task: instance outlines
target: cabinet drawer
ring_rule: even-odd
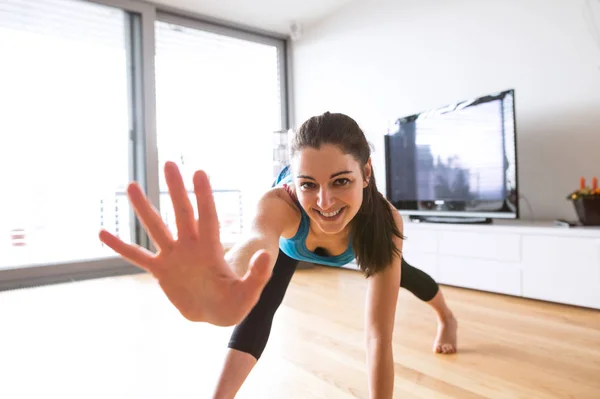
[[[457,256],[502,262],[520,262],[521,254],[521,236],[518,234],[507,234],[471,232],[440,232],[439,253],[442,255],[448,255]]]
[[[439,256],[438,261],[438,274],[437,279],[439,283],[461,287],[518,296],[521,296],[521,270],[518,264],[485,260],[451,256]]]
[[[523,290],[526,297],[600,309],[600,240],[591,238],[551,237],[547,236],[525,236],[523,243]]]
[[[438,232],[429,230],[412,229],[406,228],[404,234],[406,238],[403,243],[404,250],[413,252],[430,253],[437,253],[438,247]]]

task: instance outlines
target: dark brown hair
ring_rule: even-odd
[[[404,238],[397,226],[390,206],[386,199],[377,189],[374,173],[372,172],[367,186],[363,190],[363,200],[360,208],[352,222],[352,245],[359,268],[369,277],[389,266],[393,260],[394,255],[401,256],[400,251],[394,244],[394,236]],[[321,115],[313,117],[304,122],[291,138],[290,145],[290,155],[293,157],[297,151],[307,147],[317,149],[324,144],[330,144],[338,146],[344,153],[352,156],[360,165],[364,175],[364,168],[371,156],[371,148],[363,132],[357,123],[351,118],[343,114],[327,112]]]

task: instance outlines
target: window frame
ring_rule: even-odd
[[[292,112],[291,84],[292,80],[290,72],[291,60],[290,41],[287,36],[248,27],[165,6],[161,6],[136,0],[79,0],[87,2],[117,8],[134,15],[128,21],[128,28],[127,44],[130,50],[128,55],[130,132],[130,174],[143,188],[152,204],[159,210],[159,174],[163,172],[159,170],[156,123],[155,54],[155,22],[160,21],[189,27],[227,36],[276,46],[278,51],[281,115],[282,129],[290,129]],[[0,291],[44,285],[62,283],[113,276],[145,273],[116,255],[114,257],[64,263],[51,263],[40,266],[25,266],[12,269],[0,270]],[[152,250],[155,249],[132,210],[132,242]]]

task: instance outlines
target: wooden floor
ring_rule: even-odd
[[[0,292],[0,399],[38,398],[128,398],[209,398],[222,361],[231,328],[217,328],[184,320],[171,306],[147,274],[4,292]],[[600,399],[600,312],[452,288],[443,286],[447,299],[459,320],[459,354],[451,356],[435,355],[430,352],[435,329],[433,314],[428,307],[403,290],[400,294],[394,343],[397,398],[517,398],[538,399],[561,398]],[[329,398],[367,398],[362,324],[365,281],[357,271],[318,268],[298,271],[276,318],[267,350],[237,398]]]

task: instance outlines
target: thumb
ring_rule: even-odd
[[[251,295],[255,291],[258,296],[270,278],[272,273],[271,262],[271,255],[265,250],[259,250],[251,258],[248,270],[241,280]]]

